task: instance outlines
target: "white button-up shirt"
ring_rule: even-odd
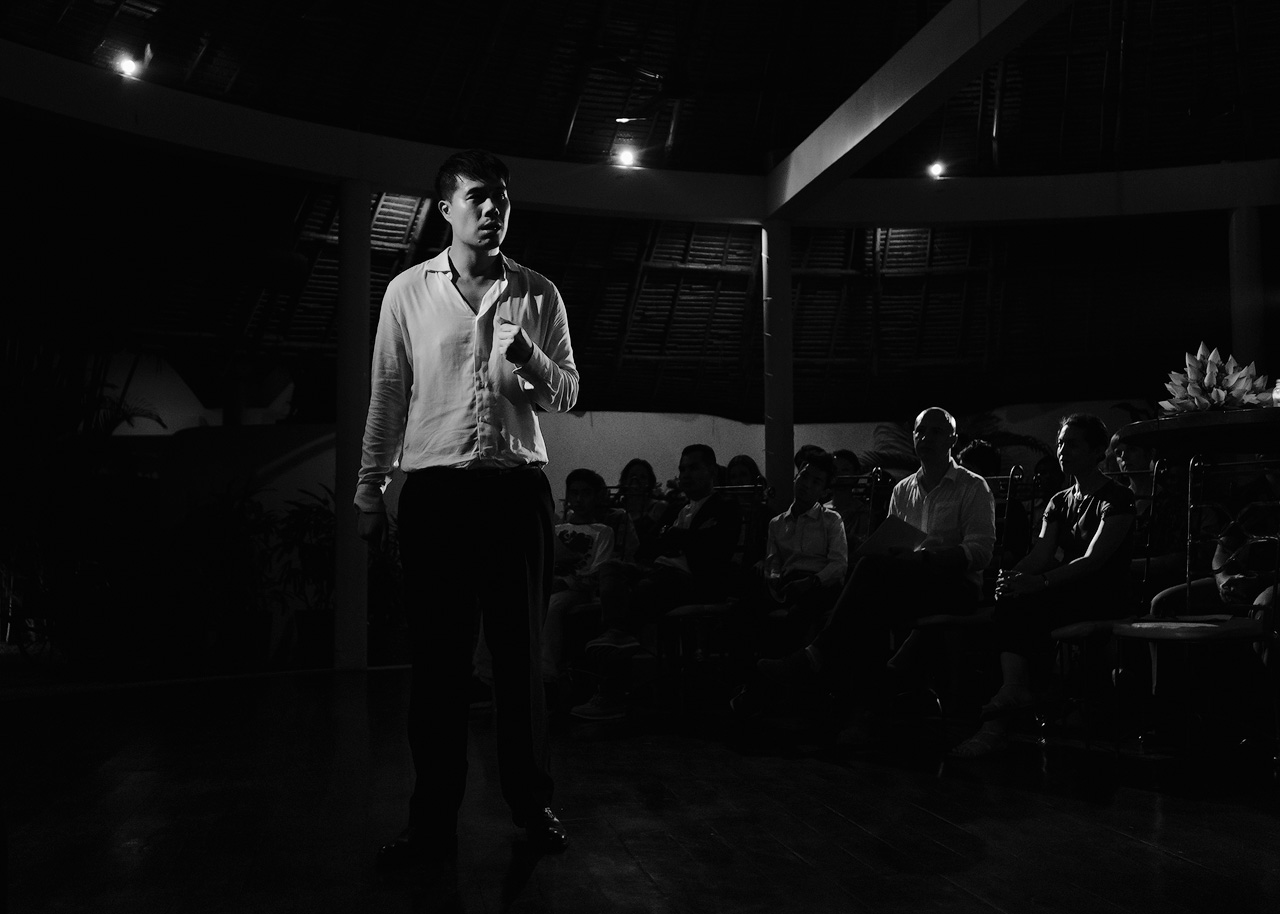
[[[928,534],[920,548],[960,546],[967,557],[967,576],[981,587],[983,570],[989,565],[993,554],[995,538],[994,499],[984,478],[960,466],[951,458],[949,468],[936,486],[926,494],[922,485],[923,469],[899,481],[892,492],[889,512]]]
[[[566,412],[576,404],[579,383],[564,304],[553,282],[503,256],[501,277],[490,288],[475,313],[453,282],[447,249],[434,258],[402,272],[389,283],[381,308],[373,353],[371,395],[355,504],[363,510],[379,510],[382,490],[396,459],[406,472],[432,467],[512,466],[547,463],[546,449],[534,408]],[[532,342],[533,354],[525,365],[516,367],[493,347],[495,316],[521,325]]]
[[[848,552],[846,536],[841,516],[837,511],[821,504],[814,504],[806,511],[794,515],[791,509],[771,519],[769,524],[766,556],[770,559],[777,557],[781,562],[780,573],[795,571],[816,575],[824,585],[834,585],[842,581],[848,566]]]

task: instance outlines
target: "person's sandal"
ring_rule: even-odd
[[[949,754],[952,758],[969,759],[980,758],[1000,752],[1006,749],[1008,745],[1008,739],[1004,734],[987,731],[979,731],[969,739],[952,748]]]
[[[985,722],[1012,717],[1032,710],[1035,706],[1034,698],[1023,702],[1015,701],[997,693],[980,710],[980,721]]]

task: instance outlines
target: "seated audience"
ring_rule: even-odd
[[[602,635],[586,646],[607,659],[610,670],[593,699],[572,709],[573,716],[590,720],[617,719],[625,714],[625,665],[617,663],[618,655],[636,651],[643,628],[677,606],[689,603],[714,602],[722,600],[739,585],[733,561],[740,537],[741,513],[735,498],[713,491],[717,465],[714,449],[704,443],[686,446],[679,462],[678,488],[688,500],[668,526],[662,530],[653,544],[640,549],[635,566],[613,561],[602,568]]]
[[[857,494],[855,488],[857,479],[863,472],[859,458],[852,450],[840,449],[832,453],[835,462],[837,474],[831,488],[830,506],[840,515],[845,532],[847,545],[851,551],[857,548],[869,534],[871,521],[871,508],[869,500]]]
[[[997,538],[1001,545],[1000,553],[993,558],[993,568],[1007,568],[1026,555],[1031,543],[1031,530],[1030,521],[1026,508],[1020,500],[1009,501],[1007,497],[1001,497],[996,502]],[[996,446],[982,439],[974,439],[957,453],[957,462],[963,467],[987,479],[1001,475],[1001,454]]]
[[[1134,556],[1131,567],[1131,576],[1150,595],[1186,579],[1186,509],[1184,500],[1154,476],[1155,456],[1149,449],[1112,437],[1111,452],[1120,475],[1119,481],[1133,492],[1135,504]]]
[[[618,494],[621,504],[632,521],[642,545],[652,542],[663,525],[671,506],[659,488],[657,477],[650,463],[642,458],[632,458],[624,467],[620,475],[618,486]]]
[[[985,480],[956,464],[950,453],[956,441],[956,420],[944,409],[933,407],[917,415],[912,436],[921,469],[897,483],[891,495],[889,514],[918,530],[916,548],[898,546],[881,553],[863,555],[854,566],[825,627],[807,647],[778,660],[764,658],[757,662],[758,682],[750,684],[730,704],[735,712],[749,715],[757,709],[762,685],[819,682],[830,691],[841,692],[854,685],[864,706],[886,698],[889,684],[888,645],[891,628],[905,633],[918,616],[945,611],[960,613],[978,608],[983,570],[991,560],[995,535],[994,503]]]
[[[1038,529],[1050,496],[1064,488],[1067,483],[1063,475],[1056,455],[1046,455],[1038,460],[1033,470],[1032,477],[1033,504],[1031,521],[1033,530]]]
[[[638,538],[630,518],[624,510],[610,507],[607,486],[603,478],[591,469],[579,468],[569,473],[566,479],[566,514],[564,522],[556,525],[553,565],[552,592],[542,627],[542,676],[549,698],[548,707],[558,707],[557,686],[568,678],[565,660],[565,622],[573,607],[600,599],[601,569],[610,560],[632,561],[638,547]],[[492,684],[492,659],[481,628],[473,658],[474,677],[486,686]]]
[[[738,551],[744,566],[751,567],[763,558],[770,512],[766,498],[767,483],[755,460],[747,454],[739,454],[730,459],[726,467],[725,484],[733,489],[733,496],[737,499],[743,515],[742,533]]]
[[[983,709],[984,725],[974,736],[952,750],[958,757],[977,757],[1005,747],[1008,716],[1033,707],[1032,668],[1046,668],[1054,647],[1049,632],[1072,622],[1120,617],[1131,610],[1129,579],[1134,512],[1132,492],[1107,477],[1099,466],[1105,458],[1109,436],[1105,424],[1094,415],[1075,414],[1062,418],[1056,447],[1063,474],[1075,482],[1052,497],[1046,507],[1039,535],[1029,554],[1010,571],[1003,573],[998,584],[994,629],[1002,675],[1002,685]]]
[[[1218,484],[1219,491],[1210,494],[1221,500],[1217,511],[1201,511],[1196,519],[1198,539],[1208,539],[1214,550],[1205,568],[1205,558],[1193,552],[1193,578],[1188,582],[1168,587],[1156,594],[1151,603],[1151,614],[1158,616],[1194,614],[1246,614],[1258,595],[1275,582],[1275,536],[1280,527],[1280,475],[1273,469],[1265,469],[1239,485],[1223,479]]]
[[[848,554],[843,524],[837,511],[824,505],[836,472],[835,459],[824,453],[814,453],[795,475],[794,501],[788,510],[769,520],[766,556],[759,566],[761,574],[754,589],[756,606],[768,609],[784,606],[793,628],[806,633],[830,611],[843,585],[848,565]]]

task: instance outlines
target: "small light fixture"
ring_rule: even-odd
[[[147,43],[144,47],[142,59],[139,60],[127,54],[121,55],[117,60],[116,66],[121,74],[129,78],[137,78],[151,61],[153,56],[151,45]]]
[[[936,161],[928,167],[928,172],[933,178],[937,179],[941,177],[945,169],[943,163]]]
[[[636,159],[636,155],[633,149],[626,147],[622,147],[617,154],[617,160],[620,165],[629,167],[635,165]]]
[[[643,117],[616,117],[615,122],[619,124],[627,124],[647,120]]]

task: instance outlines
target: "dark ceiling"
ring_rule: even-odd
[[[238,0],[9,0],[0,11],[0,38],[97,67],[110,68],[123,50],[152,49],[145,80],[280,115],[450,147],[485,146],[505,155],[582,162],[604,162],[623,144],[639,147],[642,165],[671,169],[765,175],[946,4],[937,0],[871,3],[495,1],[472,26],[455,2],[367,0],[357,3]],[[957,409],[977,411],[1008,402],[1160,394],[1160,377],[1202,338],[1227,345],[1226,215],[1205,214],[1006,227],[856,226],[797,230],[793,247],[797,421],[839,421],[897,416],[945,393]],[[32,277],[6,317],[28,351],[52,332],[89,346],[122,345],[173,360],[208,405],[265,397],[259,382],[282,364],[298,380],[297,419],[331,418],[336,280],[335,188],[255,166],[113,134],[7,103],[1,109],[16,143],[10,198],[23,228],[12,263]],[[1263,0],[1079,0],[950,98],[856,176],[917,177],[937,158],[956,176],[1044,175],[1280,158],[1280,4]],[[557,281],[569,303],[586,409],[696,411],[760,422],[762,357],[758,228],[701,223],[577,217],[517,210],[507,250]],[[424,197],[376,194],[372,318],[387,278],[445,244],[444,228]],[[1275,244],[1275,212],[1266,210],[1263,237]]]

